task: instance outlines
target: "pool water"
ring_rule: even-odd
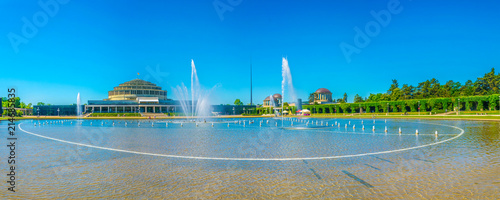
[[[211,119],[195,122],[179,120],[27,120],[17,122],[19,139],[18,182],[19,193],[2,193],[0,197],[13,198],[109,198],[113,199],[130,198],[211,199],[253,199],[356,198],[464,198],[499,199],[500,178],[500,130],[498,122],[417,120],[327,119],[303,118],[299,119],[256,118],[252,119]],[[0,127],[6,130],[7,122],[0,122]],[[6,162],[2,162],[2,171],[7,169]]]

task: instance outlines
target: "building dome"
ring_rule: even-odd
[[[270,100],[270,96],[268,96],[263,100],[265,101],[269,101]]]
[[[136,79],[120,84],[111,91],[108,92],[108,100],[136,100],[137,97],[158,97],[158,100],[167,100],[167,91],[156,85],[150,82],[139,79]]]
[[[328,89],[324,88],[321,88],[317,90],[316,89],[315,93],[319,93],[332,94]]]
[[[276,99],[281,99],[282,97],[282,95],[277,93],[273,95],[273,98]]]

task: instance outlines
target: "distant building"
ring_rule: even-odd
[[[100,113],[160,113],[182,112],[182,110],[179,101],[171,100],[167,98],[167,91],[156,85],[150,82],[139,79],[135,79],[121,84],[108,92],[108,98],[101,100],[89,100],[87,105],[85,107],[85,111],[89,113],[95,112]]]
[[[78,105],[75,104],[71,105],[44,105],[38,106],[40,105],[34,105],[32,111],[33,115],[50,116],[73,116],[77,115],[77,106]],[[81,104],[81,110],[83,110],[85,106]]]
[[[313,93],[314,95],[314,101],[311,103],[317,102],[315,103],[322,104],[327,104],[332,103],[332,94],[328,89],[324,88],[321,88],[317,90]]]
[[[263,102],[263,107],[269,107],[273,106],[276,107],[281,107],[282,101],[282,95],[277,93],[273,95],[271,100],[271,96],[266,97]]]

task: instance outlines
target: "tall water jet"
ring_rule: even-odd
[[[211,108],[210,104],[209,99],[211,92],[219,85],[216,85],[211,89],[207,91],[203,90],[200,85],[195,65],[193,60],[191,60],[191,82],[190,95],[187,88],[183,83],[175,88],[173,88],[174,93],[179,100],[183,111],[186,117],[193,117],[191,118],[200,117],[207,117],[211,115],[210,108]]]
[[[273,114],[276,115],[276,108],[277,110],[276,106],[279,106],[276,103],[276,99],[274,99],[273,95],[270,95],[269,98],[269,104],[270,114],[273,115]]]
[[[191,104],[192,102],[191,111],[192,117],[194,117],[195,108],[194,106],[194,102],[195,96],[197,96],[196,92],[198,92],[200,88],[199,87],[199,80],[197,74],[196,68],[194,62],[193,58],[191,61],[191,101],[192,99]]]
[[[286,87],[288,87],[289,93],[290,93],[289,96],[291,100],[297,100],[293,85],[292,77],[290,68],[287,59],[283,57],[282,60],[282,81],[281,85],[282,89],[282,94],[283,98],[285,98],[285,94],[284,92]]]
[[[283,126],[283,113],[284,109],[283,108],[285,100],[285,87],[288,86],[288,89],[290,93],[290,99],[295,100],[297,99],[296,96],[293,86],[292,77],[290,69],[288,64],[288,60],[284,57],[282,59],[282,80],[281,84],[282,92],[282,110],[281,108],[282,114],[282,128]]]
[[[82,113],[81,108],[81,104],[80,93],[78,93],[77,98],[77,106],[76,110],[77,116],[81,116]]]

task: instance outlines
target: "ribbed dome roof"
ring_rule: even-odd
[[[277,94],[272,95],[273,99],[277,100],[275,99],[281,99],[282,98],[281,94],[275,93]],[[270,100],[270,96],[268,96],[263,100],[265,101]]]
[[[315,93],[324,93],[331,94],[331,93],[328,89],[324,88],[321,88],[317,90],[316,89]]]
[[[113,88],[114,89],[108,92],[108,100],[134,100],[138,97],[158,97],[159,100],[167,100],[167,91],[162,89],[161,87],[154,84],[150,82],[139,79],[133,79],[135,80],[128,81],[123,83],[118,86]]]
[[[141,85],[156,86],[156,85],[150,82],[139,79],[133,79],[135,80],[128,81],[119,85],[119,86],[123,86],[125,85],[129,86],[136,85]]]

